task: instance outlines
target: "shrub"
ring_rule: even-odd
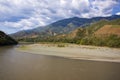
[[[58,44],[57,47],[65,47],[65,45],[63,44]]]

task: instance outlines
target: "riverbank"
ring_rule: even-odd
[[[34,44],[21,46],[17,49],[20,51],[34,54],[40,54],[45,55],[56,56],[68,58],[73,59],[91,60],[100,61],[118,62],[120,62],[120,49],[118,48],[112,48],[104,47],[88,46],[79,45],[71,44],[64,44],[60,43],[62,44]]]

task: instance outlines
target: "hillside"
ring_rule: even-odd
[[[120,47],[120,19],[115,19],[117,20],[106,21],[108,20],[102,20],[90,25],[91,26],[87,26],[87,27],[82,29],[80,28],[67,35],[65,36],[67,37],[71,35],[75,37],[72,39],[73,44],[74,43],[85,45],[89,45],[102,46],[116,47]],[[75,35],[77,36],[74,36]]]
[[[87,18],[80,18],[76,17],[60,20],[45,26],[36,28],[35,29],[27,30],[20,31],[16,33],[9,35],[12,37],[16,39],[28,38],[37,37],[42,37],[40,38],[46,37],[59,35],[64,34],[62,35],[67,34],[80,27],[83,27],[88,26],[92,24],[98,22],[96,21],[105,20],[111,20],[120,18],[120,16],[116,15],[112,15],[114,16],[105,17],[101,17]]]
[[[97,22],[93,23],[88,26],[86,26],[85,28],[81,28],[86,31],[84,32],[86,35],[87,36],[94,36],[96,34],[103,34],[104,33],[108,35],[113,35],[111,34],[116,35],[120,36],[119,35],[120,31],[119,32],[120,25],[119,27],[120,23],[120,19],[111,20],[107,20],[103,19],[105,20],[101,20]],[[80,32],[76,34],[78,34],[83,33],[79,30]],[[109,25],[109,27],[107,28],[104,27],[106,26]],[[80,29],[79,27],[78,29]],[[114,31],[113,32],[113,30],[114,30]],[[104,31],[104,32],[103,33],[103,31]],[[97,38],[97,35],[96,36]]]
[[[120,36],[120,25],[104,25],[103,27],[98,30],[94,33],[96,36],[105,36],[112,35],[116,35]]]
[[[70,37],[69,36],[72,38],[75,38],[78,37],[76,38],[80,37],[78,38],[83,37],[88,37],[92,36],[99,37],[99,36],[103,37],[107,37],[111,35],[115,35],[120,36],[120,19],[117,19],[109,21],[107,20],[101,20],[95,23],[94,23],[89,26],[83,28],[79,28],[66,35],[66,37]]]
[[[4,33],[5,32],[0,31],[0,46],[6,45],[10,45],[17,44],[17,41],[16,41]]]
[[[48,27],[42,28],[42,32],[38,32],[40,33],[36,36],[36,35],[29,37],[28,35],[25,37],[17,39],[20,41],[35,42],[57,42],[70,43],[74,43],[84,45],[88,45],[103,46],[116,47],[120,47],[120,25],[119,27],[120,23],[120,18],[118,19],[111,20],[107,19],[103,19],[96,22],[89,23],[89,25],[77,27],[72,30],[68,33],[61,33],[58,34],[57,32],[53,31],[48,31],[44,30],[49,28]],[[55,27],[54,29],[53,25],[51,28],[49,27],[50,30],[55,29],[58,27]],[[58,28],[59,32],[62,30]],[[56,23],[58,24],[53,24],[56,25],[61,23]],[[62,24],[62,25],[66,26],[63,24]],[[64,31],[64,26],[63,29]],[[35,33],[30,33],[33,34]],[[29,32],[28,34],[30,34]]]
[[[80,44],[84,45],[88,45],[103,46],[116,47],[120,47],[120,25],[119,27],[120,23],[120,19],[117,19],[113,20],[101,20],[95,23],[90,24],[90,26],[82,27],[80,27],[67,34],[60,34],[55,36],[51,36],[40,38],[42,37],[31,38],[27,38],[19,39],[20,41],[35,42],[57,42],[72,43]]]

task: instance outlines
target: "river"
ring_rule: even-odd
[[[15,46],[10,46],[6,47],[0,47],[0,80],[120,80],[120,63],[108,62],[93,61],[83,60],[75,60],[58,57],[51,56],[47,56],[36,54],[32,54],[20,52],[15,49],[17,47]]]

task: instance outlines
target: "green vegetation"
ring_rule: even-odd
[[[28,47],[23,45],[19,47],[20,49],[24,50],[28,49]]]
[[[111,27],[115,28],[113,27],[118,28],[120,27],[120,25],[112,25]]]
[[[4,33],[5,32],[0,31],[0,46],[9,45],[17,44],[17,41],[16,41]]]
[[[106,39],[107,44],[106,45],[106,46],[113,47],[120,47],[120,37],[116,35],[112,35],[110,36]]]
[[[65,47],[65,45],[63,44],[58,44],[57,47]]]
[[[19,39],[19,41],[32,42],[50,42],[57,43],[57,42],[60,43],[73,43],[83,45],[88,45],[101,46],[116,47],[120,47],[120,35],[108,34],[110,35],[98,36],[94,34],[94,33],[105,25],[112,25],[112,27],[120,28],[120,19],[116,19],[118,20],[107,21],[109,20],[102,20],[95,23],[93,23],[89,26],[81,28],[79,28],[72,32],[68,34],[60,34],[55,36],[51,36],[41,37],[41,36],[34,38],[25,38]],[[59,44],[58,45],[58,47],[65,47],[65,45]]]
[[[116,35],[110,35],[110,36],[102,39],[97,37],[94,37],[84,38],[80,40],[78,40],[78,44],[84,45],[88,45],[101,46],[115,47],[120,47],[120,37]]]

